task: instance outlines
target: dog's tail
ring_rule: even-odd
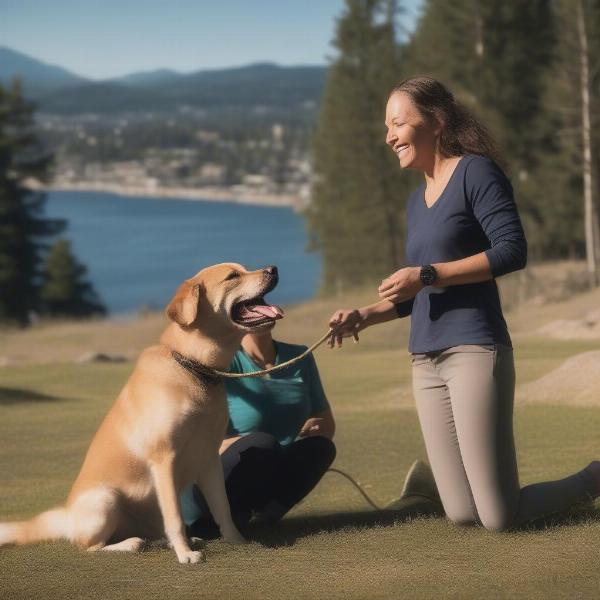
[[[44,541],[55,540],[68,537],[69,520],[67,510],[63,507],[59,507],[42,513],[26,521],[21,521],[0,523],[0,546],[13,544],[21,545]]]

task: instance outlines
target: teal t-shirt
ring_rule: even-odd
[[[255,432],[271,433],[283,446],[293,443],[305,421],[316,413],[329,408],[329,404],[325,395],[314,358],[309,355],[296,364],[264,377],[254,378],[226,379],[226,387],[230,416],[227,437],[249,434]],[[188,486],[180,495],[180,500],[183,518],[186,525],[190,525],[203,514],[195,500],[192,486]],[[306,350],[306,346],[289,344],[274,340],[276,351],[275,364],[279,364],[299,355]],[[230,367],[232,372],[249,372],[263,369],[240,349],[235,355]]]
[[[309,355],[297,363],[265,377],[233,379],[226,380],[226,387],[230,418],[227,437],[249,434],[253,432],[262,432],[271,434],[284,446],[293,443],[305,421],[316,413],[329,408],[328,403],[313,356]],[[281,364],[299,355],[306,350],[305,346],[274,341],[276,352],[275,364]],[[241,349],[235,354],[229,370],[234,372],[249,372],[262,369]]]

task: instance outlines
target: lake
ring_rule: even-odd
[[[88,269],[89,278],[111,314],[134,313],[142,307],[162,309],[183,280],[192,276],[203,267],[222,262],[238,262],[251,269],[273,264],[279,268],[280,284],[268,297],[273,302],[285,305],[310,299],[315,295],[319,283],[321,264],[319,254],[305,252],[307,236],[303,217],[287,207],[270,207],[221,202],[121,196],[109,193],[70,191],[54,191],[47,194],[46,216],[68,219],[68,227],[62,235],[70,240],[77,257]]]

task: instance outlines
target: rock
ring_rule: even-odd
[[[572,356],[565,361],[557,368],[551,371],[537,380],[520,385],[517,390],[517,399],[524,403],[535,403],[558,404],[576,406],[600,406],[600,350],[594,350]]]
[[[588,325],[592,325],[599,324],[600,322],[600,309],[596,309],[587,313],[584,319]]]
[[[585,316],[583,319],[561,319],[549,322],[538,329],[537,333],[557,339],[593,339],[600,338],[600,320],[596,316],[596,311]]]
[[[118,355],[111,355],[104,353],[99,352],[89,351],[80,356],[76,361],[76,362],[81,364],[86,363],[118,363],[127,362],[127,357]]]

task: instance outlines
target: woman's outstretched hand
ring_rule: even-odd
[[[355,342],[359,342],[358,333],[362,328],[363,322],[363,318],[358,309],[340,309],[335,312],[330,319],[329,327],[334,331],[329,339],[328,344],[330,348],[342,346],[342,339],[345,337],[353,337]]]
[[[423,284],[420,279],[420,267],[406,267],[397,271],[384,279],[378,289],[379,297],[384,300],[388,300],[395,303],[403,302],[412,298],[423,288]]]

